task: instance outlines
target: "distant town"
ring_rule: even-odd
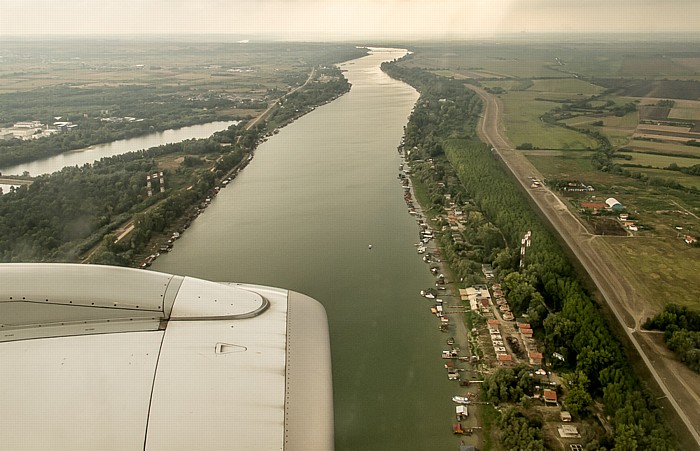
[[[12,127],[0,129],[0,139],[5,140],[15,139],[26,140],[31,140],[49,136],[56,133],[63,133],[72,131],[79,126],[69,121],[62,121],[63,117],[55,117],[55,122],[51,125],[45,124],[40,121],[27,121],[14,123]]]

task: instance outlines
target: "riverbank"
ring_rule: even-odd
[[[481,373],[478,368],[478,356],[471,353],[475,346],[470,338],[471,334],[467,327],[466,318],[468,308],[462,301],[460,295],[460,286],[449,263],[442,258],[443,250],[438,241],[438,235],[442,234],[443,230],[436,230],[436,216],[429,213],[430,205],[424,197],[417,193],[416,185],[420,186],[421,181],[410,176],[411,170],[403,144],[398,149],[401,159],[399,170],[399,179],[405,192],[405,198],[409,214],[415,218],[418,229],[419,242],[415,244],[417,251],[426,265],[427,270],[435,280],[435,287],[427,287],[428,290],[435,290],[435,306],[431,311],[437,311],[440,329],[445,337],[445,349],[459,356],[458,360],[453,360],[444,367],[450,371],[457,371],[455,395],[470,400],[466,407],[470,414],[465,416],[456,415],[456,421],[452,425],[452,434],[464,435],[463,444],[472,444],[481,449],[483,440],[479,431],[481,427],[479,420],[480,407],[475,401],[480,397],[477,390],[467,388],[470,380],[482,380]],[[445,407],[455,409],[455,404],[446,399]],[[443,323],[443,318],[448,319],[447,323]]]
[[[338,70],[337,74],[344,82],[333,86],[326,84],[325,95],[312,97],[317,103],[309,103],[303,98],[297,98],[315,77],[324,75],[328,77],[329,69],[319,70],[313,68],[304,84],[292,90],[278,99],[263,113],[242,126],[243,134],[239,134],[232,142],[234,146],[243,146],[241,139],[252,134],[256,137],[237,165],[224,171],[218,171],[216,183],[206,192],[205,197],[197,200],[187,207],[185,213],[174,219],[166,230],[152,238],[146,246],[146,251],[138,254],[136,258],[130,264],[142,268],[148,268],[160,255],[171,251],[179,238],[211,203],[222,190],[227,187],[254,158],[256,149],[270,138],[279,133],[281,129],[289,125],[318,107],[331,102],[350,91],[350,86]],[[136,228],[135,219],[121,226],[117,233],[118,238],[114,243],[120,241]],[[291,115],[286,114],[280,119],[276,114],[284,109],[295,112]],[[98,249],[94,249],[82,260],[87,264]],[[225,155],[217,158],[217,163],[221,162]],[[215,165],[211,171],[217,170]],[[263,130],[264,134],[258,135]]]
[[[141,147],[145,151],[127,147],[109,153],[97,162],[90,156],[95,149],[62,155],[42,169],[33,170],[38,161],[19,169],[20,173],[32,170],[43,175],[34,178],[30,187],[20,186],[16,191],[0,197],[0,209],[7,221],[0,223],[0,251],[3,261],[44,261],[85,262],[127,266],[139,266],[151,256],[171,247],[173,236],[188,225],[214,197],[250,159],[259,144],[284,126],[316,107],[347,92],[347,82],[337,70],[340,83],[334,83],[326,71],[315,71],[326,76],[326,83],[310,83],[282,105],[287,114],[271,126],[269,120],[246,131],[241,124],[234,124],[223,130],[215,123],[203,139],[188,139],[187,135],[175,143]],[[68,158],[79,157],[77,162]]]
[[[475,139],[476,124],[482,110],[480,99],[460,81],[440,78],[426,70],[386,64],[386,70],[415,84],[421,91],[421,99],[406,128],[405,142],[419,178],[431,184],[430,202],[436,209],[445,210],[444,224],[452,230],[444,241],[446,258],[467,281],[479,268],[487,279],[500,285],[491,284],[498,308],[485,298],[471,308],[485,313],[477,332],[484,347],[495,351],[484,356],[495,373],[484,380],[484,397],[501,407],[501,413],[495,413],[497,429],[484,430],[484,440],[514,449],[540,449],[547,443],[577,444],[557,434],[557,423],[567,421],[562,408],[570,415],[581,436],[596,437],[598,446],[613,447],[621,439],[620,431],[635,431],[629,438],[636,446],[674,449],[673,438],[662,421],[660,409],[633,374],[623,348],[614,338],[560,245],[542,223],[490,147]],[[631,403],[636,406],[632,415],[620,415]],[[595,349],[605,349],[605,353],[592,352],[590,342],[600,343]],[[605,403],[604,410],[617,415],[602,416],[600,403]],[[451,209],[452,200],[460,209]]]

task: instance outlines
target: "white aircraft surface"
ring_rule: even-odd
[[[316,301],[299,293],[270,287],[215,282],[143,270],[94,265],[60,264],[0,264],[0,448],[10,450],[333,450],[333,410],[329,336],[325,309]]]

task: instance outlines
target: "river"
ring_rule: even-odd
[[[387,77],[379,68],[380,62],[402,56],[404,51],[383,51],[341,65],[353,87],[349,93],[290,124],[259,147],[250,165],[204,211],[176,244],[173,251],[161,257],[152,265],[155,270],[222,281],[255,283],[288,288],[311,296],[323,303],[328,313],[331,336],[337,450],[386,450],[457,449],[460,440],[450,433],[455,411],[450,398],[460,391],[455,382],[448,381],[440,354],[445,347],[446,334],[439,332],[437,319],[428,312],[432,304],[418,295],[420,290],[434,285],[434,279],[414,248],[419,236],[415,219],[409,215],[398,179],[399,156],[396,149],[418,94],[412,87]]]
[[[171,143],[179,142],[190,139],[208,138],[215,132],[227,129],[231,125],[238,123],[238,121],[217,121],[213,122],[156,132],[141,136],[93,146],[89,148],[67,152],[55,156],[4,168],[0,168],[0,173],[7,175],[20,175],[27,170],[32,177],[56,172],[67,166],[80,166],[104,158]]]

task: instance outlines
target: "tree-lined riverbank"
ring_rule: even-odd
[[[100,250],[91,253],[91,262],[121,265],[136,265],[167,243],[168,238],[196,216],[198,207],[215,195],[217,186],[242,162],[250,158],[257,145],[278,128],[305,114],[314,107],[336,98],[349,90],[349,85],[336,68],[317,71],[318,77],[325,76],[324,82],[312,83],[288,98],[284,97],[286,112],[272,123],[268,121],[248,130],[242,122],[205,139],[189,140],[109,157],[94,163],[66,167],[59,171],[37,177],[32,185],[19,187],[14,194],[0,196],[0,259],[5,262],[22,261],[81,261],[84,253],[101,243]],[[111,233],[131,218],[135,219],[133,231],[128,237],[117,242]],[[154,195],[149,197],[146,185],[146,176],[163,172],[164,192],[157,185],[153,187]]]
[[[454,269],[468,272],[470,267],[462,262],[495,263],[498,278],[505,282],[505,295],[513,301],[514,314],[527,313],[538,337],[544,342],[547,357],[555,352],[564,359],[548,361],[572,383],[562,389],[564,405],[590,427],[590,438],[599,447],[646,446],[655,449],[674,449],[669,433],[661,421],[657,405],[635,377],[619,343],[612,338],[608,326],[581,284],[565,253],[543,225],[487,146],[474,139],[478,111],[458,107],[469,103],[477,96],[460,82],[439,77],[418,69],[405,69],[398,63],[383,66],[388,73],[413,85],[421,92],[421,98],[406,128],[405,147],[409,149],[412,171],[433,184],[437,195],[432,198],[433,208],[442,209],[446,193],[461,202],[460,206],[474,205],[487,220],[502,232],[506,243],[485,249],[478,236],[467,241],[468,248],[458,248],[448,239],[444,240]],[[508,380],[500,369],[489,383],[497,386],[498,390],[484,393],[492,402],[516,406],[508,415],[497,415],[500,431],[486,431],[489,441],[523,449],[544,449],[543,418],[520,402],[520,396],[531,396],[530,388],[523,386],[519,395],[512,398]],[[521,277],[509,278],[508,274],[517,274],[517,253],[523,233],[532,230],[533,242]],[[615,434],[607,433],[596,424],[597,407],[593,400],[602,402]]]

